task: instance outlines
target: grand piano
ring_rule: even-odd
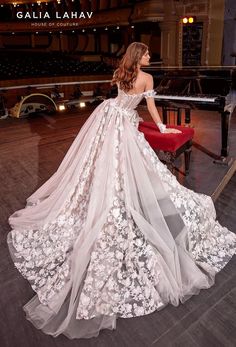
[[[181,68],[177,67],[167,68],[161,68],[158,66],[149,66],[143,70],[153,75],[156,94],[155,98],[157,105],[162,107],[163,113],[163,122],[167,123],[167,111],[170,109],[177,111],[177,124],[181,125],[181,114],[183,109],[185,113],[185,124],[191,123],[191,109],[213,110],[219,112],[221,119],[221,153],[215,158],[217,163],[227,163],[227,159],[229,152],[228,138],[230,125],[230,118],[236,106],[236,67],[191,67]]]

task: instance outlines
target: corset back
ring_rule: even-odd
[[[112,99],[109,100],[110,106],[111,106],[118,112],[124,116],[128,118],[133,125],[138,126],[139,121],[139,117],[136,108],[140,102],[143,98],[152,97],[155,95],[155,91],[151,90],[141,93],[133,94],[129,94],[118,88],[118,95],[116,98]]]
[[[138,105],[142,99],[144,93],[134,94],[128,94],[122,90],[120,89],[118,89],[118,95],[115,99],[116,105],[124,109],[129,110],[134,110]]]

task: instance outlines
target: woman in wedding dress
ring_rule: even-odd
[[[106,100],[95,109],[80,131],[55,174],[27,199],[27,207],[14,213],[9,219],[12,229],[8,236],[9,249],[16,267],[31,284],[36,294],[24,307],[27,317],[36,327],[53,336],[64,334],[70,338],[86,338],[98,335],[101,329],[115,329],[117,317],[129,318],[148,314],[163,307],[169,303],[176,306],[201,290],[213,286],[215,274],[225,266],[235,252],[236,235],[217,222],[213,202],[209,196],[196,193],[182,186],[158,158],[138,129],[139,118],[135,108],[145,96],[149,112],[162,133],[169,133],[177,130],[167,128],[162,124],[155,106],[152,76],[141,71],[139,67],[150,64],[148,47],[141,43],[131,43],[112,79],[118,86],[118,97]]]

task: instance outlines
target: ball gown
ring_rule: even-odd
[[[213,286],[215,276],[227,263],[235,253],[236,235],[217,222],[215,210],[212,200],[209,196],[192,191],[179,184],[176,178],[158,158],[138,128],[139,118],[136,108],[142,99],[155,96],[152,90],[137,94],[130,94],[118,89],[118,97],[104,101],[94,110],[78,134],[57,170],[47,182],[28,198],[26,207],[14,213],[9,219],[12,229],[8,236],[8,245],[15,265],[20,272],[30,283],[36,294],[24,307],[27,317],[37,328],[54,337],[63,334],[70,338],[87,338],[98,335],[101,329],[115,329],[117,317],[125,318],[141,316],[161,309],[169,303],[176,306],[200,291]]]

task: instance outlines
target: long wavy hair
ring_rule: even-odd
[[[142,57],[147,51],[148,50],[148,46],[140,42],[132,42],[128,47],[125,54],[124,55],[120,62],[119,67],[115,70],[111,84],[113,85],[115,84],[119,84],[119,88],[125,91],[126,92],[132,89],[138,73],[138,64],[139,64]]]

